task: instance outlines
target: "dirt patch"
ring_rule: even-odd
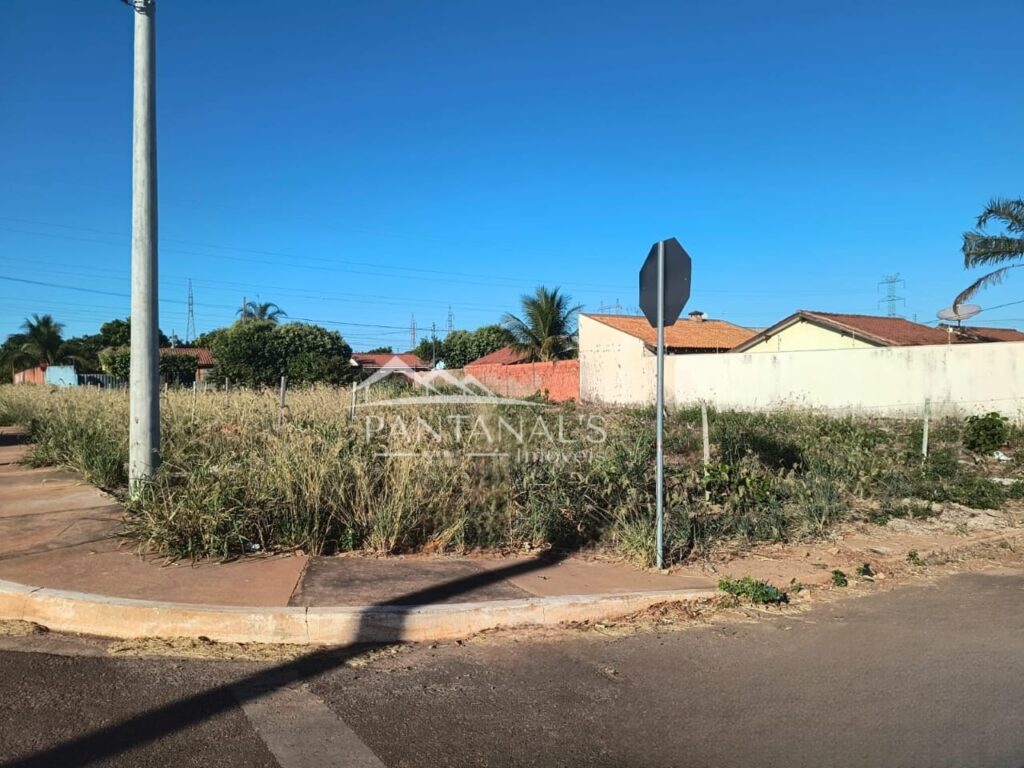
[[[18,620],[0,620],[0,637],[19,637],[43,634],[48,632],[47,628],[34,622]]]
[[[922,519],[893,519],[882,525],[865,522],[841,525],[823,539],[720,549],[698,561],[690,563],[673,570],[713,576],[717,578],[750,576],[789,590],[800,584],[806,587],[826,587],[832,584],[834,571],[838,570],[850,578],[866,567],[877,582],[908,572],[908,555],[914,551],[925,563],[936,564],[949,558],[951,553],[963,552],[1003,540],[1013,542],[1024,536],[1023,518],[1019,504],[1008,505],[1006,509],[981,511],[950,503],[936,506],[932,516]]]
[[[169,657],[218,661],[285,661],[294,659],[312,652],[317,649],[307,646],[279,644],[242,643],[217,642],[204,637],[198,638],[139,638],[114,642],[107,647],[107,652],[114,656],[149,657]]]

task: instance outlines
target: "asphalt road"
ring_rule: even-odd
[[[927,766],[1024,768],[1024,571],[996,574],[963,574],[922,586],[819,605],[802,614],[667,632],[605,637],[597,631],[548,639],[523,635],[408,650],[367,664],[352,665],[353,649],[318,655],[301,663],[269,665],[56,655],[93,649],[53,637],[0,642],[34,651],[0,650],[0,761],[10,765],[211,766],[590,766]]]

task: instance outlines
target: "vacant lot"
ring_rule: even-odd
[[[197,393],[173,390],[163,395],[163,467],[142,499],[131,503],[125,530],[148,548],[176,557],[226,557],[259,549],[298,548],[314,553],[361,549],[380,553],[538,547],[605,547],[645,565],[653,560],[653,411],[649,409],[599,409],[570,405],[362,405],[352,417],[348,390],[321,388],[290,393],[283,413],[274,392]],[[929,459],[921,460],[921,423],[788,412],[761,414],[726,412],[710,414],[711,464],[702,465],[699,411],[681,408],[667,419],[668,483],[667,540],[670,560],[678,562],[724,544],[783,541],[822,535],[843,520],[885,521],[938,515],[948,503],[984,510],[1017,503],[1024,486],[1011,480],[1024,476],[1024,431],[995,417],[932,423]],[[24,425],[35,444],[33,462],[73,467],[96,484],[122,495],[126,486],[128,407],[124,391],[0,386],[0,423]],[[1011,460],[992,458],[996,448]]]

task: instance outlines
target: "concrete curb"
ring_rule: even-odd
[[[34,587],[0,580],[0,618],[34,622],[56,631],[120,638],[155,637],[203,637],[226,642],[283,643],[318,646],[373,642],[453,640],[482,631],[502,627],[555,625],[571,621],[596,621],[619,617],[663,602],[696,600],[717,594],[714,588],[565,596],[419,606],[303,607],[239,607],[148,601]]]

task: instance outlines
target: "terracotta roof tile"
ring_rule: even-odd
[[[526,359],[526,355],[516,352],[510,347],[506,346],[496,351],[481,357],[467,364],[466,368],[479,365],[511,365],[524,362]]]
[[[667,348],[707,351],[722,351],[731,349],[755,335],[750,330],[721,320],[680,318],[674,325],[665,328],[665,343]],[[642,340],[648,345],[655,346],[657,337],[656,330],[649,324],[645,317],[637,316],[590,314],[586,316]]]
[[[374,370],[389,368],[408,368],[424,370],[429,370],[431,366],[414,354],[408,353],[401,354],[385,353],[352,353],[351,358],[356,364],[365,369]]]
[[[909,346],[947,344],[951,340],[945,329],[934,328],[896,317],[835,313],[800,310],[738,345],[734,351],[743,352],[755,343],[770,337],[801,320],[815,324],[878,346]]]
[[[211,351],[207,348],[177,347],[160,348],[160,355],[194,356],[198,358],[198,366],[203,368],[207,367],[211,367],[215,365],[215,360]]]
[[[941,329],[933,328],[898,317],[817,312],[801,310],[797,314],[807,319],[817,320],[827,325],[854,332],[870,341],[875,341],[887,346],[906,346],[943,344],[949,341],[947,332]]]
[[[1024,332],[1015,329],[972,326],[963,326],[958,328],[954,327],[954,341],[967,342],[1001,342],[1024,341]],[[944,331],[949,326],[939,326]],[[956,336],[962,337],[957,340]]]

